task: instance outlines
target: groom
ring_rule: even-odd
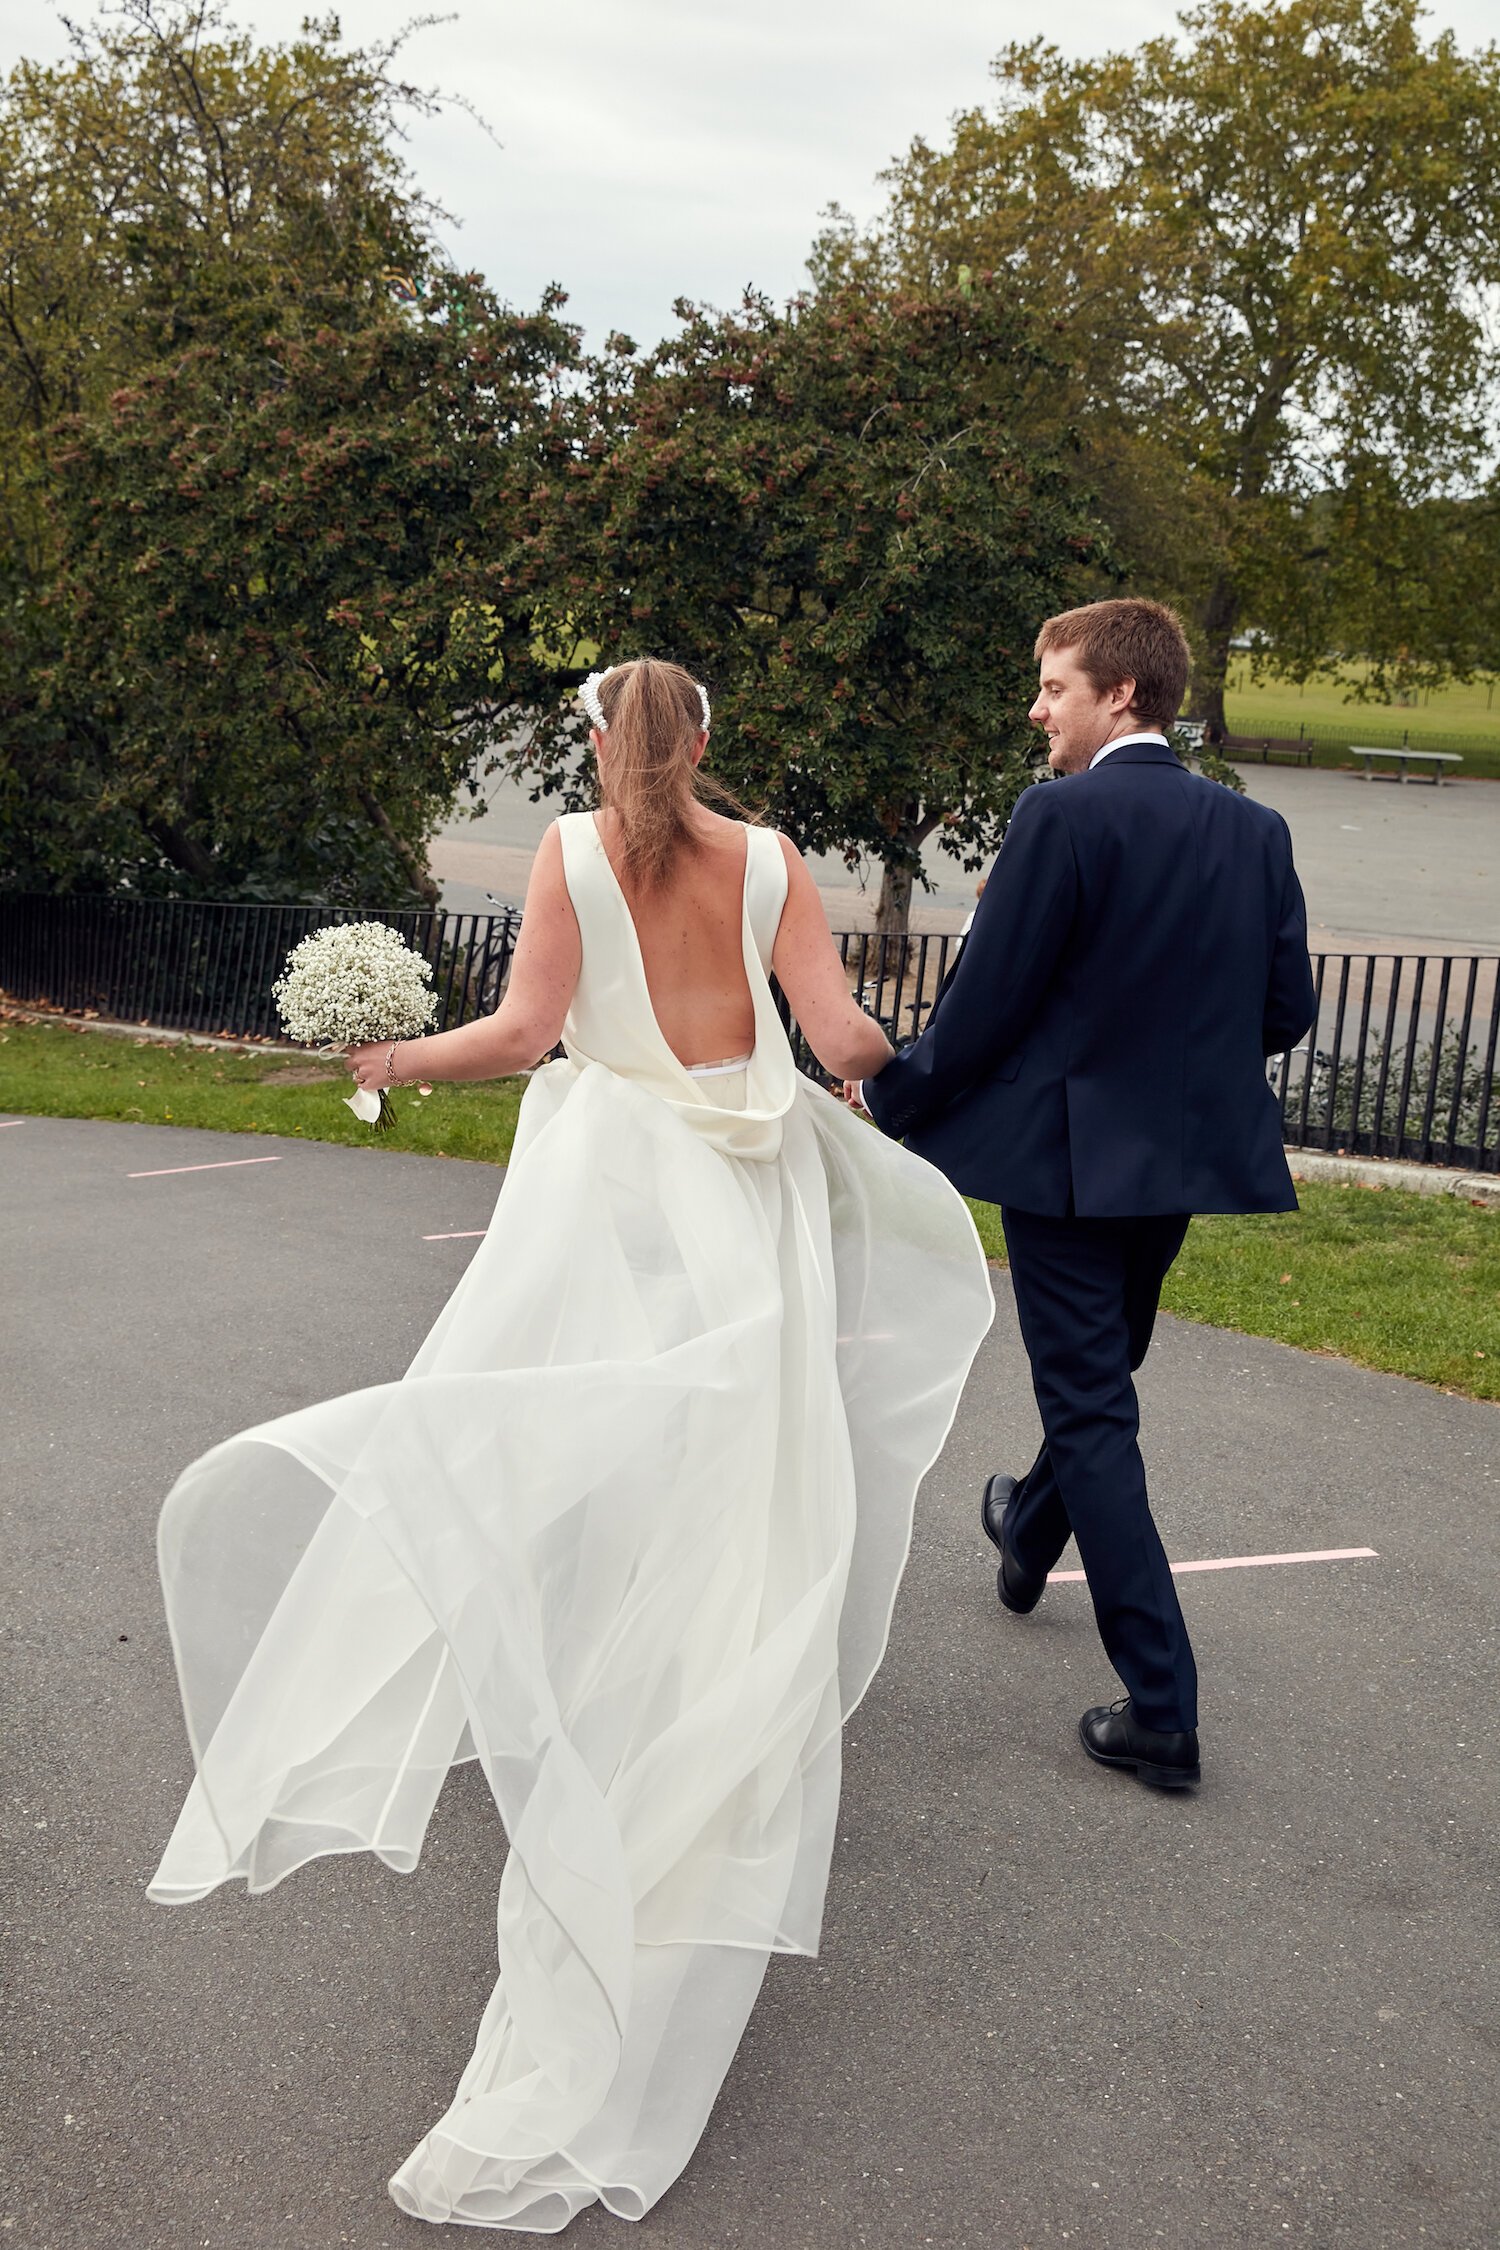
[[[1105,1650],[1129,1693],[1121,1704],[1086,1711],[1079,1732],[1087,1754],[1163,1789],[1199,1780],[1195,1659],[1147,1493],[1133,1375],[1147,1352],[1162,1285],[1194,1213],[1278,1211],[1297,1207],[1264,1060],[1295,1045],[1315,1018],[1303,902],[1284,821],[1274,812],[1185,770],[1166,743],[1187,683],[1190,653],[1177,616],[1154,601],[1102,601],[1047,620],[1037,639],[1041,689],[1029,717],[1047,731],[1052,772],[1065,780],[1023,793],[966,940],[921,1036],[864,1085],[862,1098],[878,1125],[938,1166],[964,1194],[1001,1204],[1014,1294],[1045,1436],[1024,1477],[991,1476],[982,1499],[982,1526],[999,1551],[998,1597],[1018,1615],[1034,1609],[1071,1532],[1077,1541]]]

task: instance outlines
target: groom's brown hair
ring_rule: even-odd
[[[1181,621],[1170,607],[1144,598],[1120,598],[1097,602],[1050,617],[1040,629],[1033,652],[1039,661],[1049,649],[1072,648],[1081,668],[1101,695],[1127,679],[1135,681],[1131,707],[1145,722],[1168,730],[1176,723],[1191,669],[1190,649]]]

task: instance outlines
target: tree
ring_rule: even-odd
[[[1409,701],[1452,680],[1500,671],[1500,478],[1474,493],[1409,501],[1378,463],[1369,463],[1338,492],[1320,496],[1306,512],[1308,562],[1293,584],[1267,586],[1258,598],[1256,616],[1279,655],[1281,669],[1295,676],[1318,670],[1317,653],[1336,649],[1360,669],[1351,674],[1351,701]]]
[[[368,310],[360,326],[297,338],[267,334],[253,358],[199,344],[117,393],[106,413],[80,417],[54,434],[50,501],[61,559],[42,602],[56,635],[48,663],[33,670],[32,782],[38,812],[27,833],[30,880],[119,881],[212,897],[437,898],[425,865],[426,838],[451,805],[505,689],[506,659],[526,630],[501,612],[491,525],[504,510],[509,445],[572,339],[547,307],[531,320],[498,312],[474,282],[435,282],[421,314]],[[67,791],[62,835],[49,815],[58,765],[87,784]]]
[[[967,284],[928,294],[837,288],[778,311],[757,297],[723,317],[680,306],[681,332],[639,364],[625,340],[596,368],[592,390],[557,427],[551,465],[538,479],[515,551],[511,589],[533,599],[540,646],[566,665],[583,635],[613,659],[646,651],[678,657],[705,678],[714,697],[713,770],[748,801],[767,805],[804,847],[881,860],[880,929],[904,929],[923,842],[934,833],[971,867],[994,846],[1037,752],[1025,715],[1035,689],[1031,650],[1038,621],[1070,599],[1100,547],[1067,433],[1023,439],[1049,372],[997,290]],[[583,787],[579,727],[555,713],[556,675],[535,680],[538,725],[509,755],[543,789]]]
[[[960,117],[946,149],[916,143],[894,173],[890,208],[868,237],[836,224],[818,250],[824,276],[869,271],[932,285],[966,267],[991,271],[1052,338],[1071,378],[1068,395],[1130,582],[1188,604],[1196,621],[1195,712],[1222,736],[1228,648],[1242,624],[1276,627],[1262,649],[1302,671],[1328,665],[1338,652],[1315,638],[1333,524],[1366,540],[1362,568],[1378,571],[1390,503],[1401,509],[1471,488],[1483,472],[1496,361],[1485,296],[1500,280],[1500,50],[1463,55],[1450,35],[1423,40],[1418,0],[1210,0],[1181,17],[1182,36],[1076,64],[1041,42],[1007,48],[996,61],[997,106]]]
[[[262,333],[267,300],[295,327],[305,310],[324,325],[330,295],[342,291],[349,307],[385,272],[419,277],[431,263],[430,207],[416,191],[395,145],[404,115],[434,111],[438,100],[397,73],[402,40],[345,50],[336,18],[309,21],[288,47],[259,46],[229,23],[217,0],[124,0],[94,27],[72,27],[72,57],[60,67],[19,63],[0,96],[0,429],[42,432],[57,419],[96,407],[137,370],[198,342],[230,347]]]
[[[55,72],[22,65],[0,96],[0,479],[9,505],[0,572],[0,879],[18,887],[132,887],[226,897],[432,898],[424,843],[454,797],[524,626],[496,610],[510,482],[577,346],[552,297],[530,318],[505,312],[479,283],[444,270],[394,140],[403,112],[431,101],[395,73],[396,44],[346,52],[330,19],[285,48],[256,47],[209,6],[134,0]]]

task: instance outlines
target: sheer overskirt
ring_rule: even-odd
[[[815,1952],[838,1810],[841,1728],[883,1655],[921,1478],[941,1447],[993,1304],[968,1210],[942,1179],[789,1070],[774,1109],[754,1111],[755,1074],[715,1081],[708,1117],[578,1055],[533,1076],[494,1223],[405,1378],[286,1416],[225,1443],[184,1472],[162,1513],[160,1565],[197,1775],[150,1892],[178,1904],[235,1879],[261,1892],[316,1856],[362,1849],[410,1871],[448,1767],[478,1757],[510,1843],[497,1901],[498,1978],[453,2102],[390,2182],[402,2209],[431,2220],[552,2233],[593,2200],[631,2219],[650,2208],[691,2156],[774,1951]]]

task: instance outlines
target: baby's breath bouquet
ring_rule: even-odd
[[[284,1028],[292,1040],[319,1048],[326,1055],[337,1055],[357,1044],[417,1037],[431,1026],[436,1009],[430,964],[386,924],[366,921],[328,926],[313,933],[292,949],[272,993]],[[388,1130],[395,1121],[388,1095],[360,1089],[345,1100],[357,1118],[378,1130]]]

